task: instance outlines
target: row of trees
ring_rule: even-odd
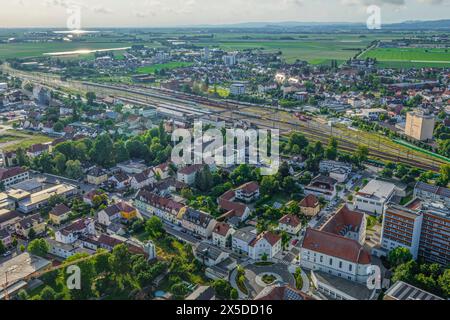
[[[74,179],[78,179],[83,176],[82,163],[86,162],[90,162],[106,168],[114,166],[115,164],[135,158],[144,159],[149,165],[162,163],[169,159],[172,151],[169,138],[161,124],[158,128],[153,128],[142,135],[123,140],[119,139],[114,140],[109,134],[103,134],[94,139],[87,138],[76,141],[66,141],[59,144],[55,147],[51,153],[45,152],[39,156],[32,159],[28,157],[24,149],[19,148],[17,151],[17,161],[19,166],[28,166],[36,170],[43,172],[65,176]]]

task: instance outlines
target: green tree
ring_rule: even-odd
[[[163,234],[165,233],[164,226],[162,222],[158,217],[154,216],[153,216],[145,222],[145,229],[151,238],[156,239],[160,239]]]
[[[67,160],[64,154],[58,152],[54,154],[54,156],[53,161],[56,173],[61,175],[65,174]]]
[[[32,254],[42,257],[46,256],[49,250],[50,249],[48,244],[45,239],[34,239],[36,240],[32,240],[28,245],[28,251]]]
[[[87,92],[86,94],[86,98],[89,105],[92,105],[96,99],[96,94],[93,92]]]
[[[67,177],[73,179],[78,179],[82,177],[83,176],[83,172],[80,161],[78,160],[68,160],[66,163],[66,170],[65,172]]]
[[[230,283],[224,279],[214,280],[212,287],[213,287],[215,291],[216,297],[223,300],[227,300],[232,299],[232,292],[233,288],[232,288]]]
[[[60,121],[59,121],[55,123],[53,127],[53,130],[56,132],[62,132],[64,129],[64,123]]]
[[[0,239],[0,255],[5,253],[6,251],[6,249],[2,241]]]
[[[409,250],[409,249],[402,247],[397,247],[389,252],[388,256],[388,260],[390,264],[392,267],[396,267],[409,261],[413,259],[413,257]]]
[[[109,167],[114,164],[115,159],[114,154],[113,142],[110,136],[106,134],[103,134],[96,138],[93,147],[91,151],[91,159],[97,164],[104,167]]]
[[[443,274],[439,276],[438,281],[438,283],[442,292],[445,297],[450,297],[450,270],[448,267],[443,273]]]
[[[41,291],[40,295],[40,299],[43,300],[51,301],[52,300],[56,300],[56,293],[54,289],[49,286],[47,286]]]

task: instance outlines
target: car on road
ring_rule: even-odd
[[[294,239],[291,243],[292,243],[292,246],[296,246],[298,242],[298,239]]]
[[[9,251],[5,252],[3,255],[2,253],[2,257],[7,257],[13,254],[12,253],[11,251]]]

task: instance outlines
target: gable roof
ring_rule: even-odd
[[[320,230],[343,236],[349,231],[355,232],[359,232],[361,224],[363,223],[364,215],[363,213],[358,212],[350,210],[345,204]]]
[[[355,263],[364,264],[368,264],[371,262],[371,258],[369,254],[357,241],[327,232],[308,228],[303,239],[302,248],[313,251],[322,253],[331,256]]]
[[[239,187],[238,190],[240,190],[248,194],[250,194],[256,192],[258,189],[259,191],[259,185],[257,182],[251,181],[253,182],[249,182]]]
[[[269,231],[265,231],[256,237],[249,245],[253,247],[254,246],[261,240],[264,239],[272,246],[276,245],[281,239],[282,238],[278,235]]]
[[[222,236],[226,236],[231,228],[229,224],[222,222],[218,222],[220,223],[217,223],[213,231],[213,233],[215,233]]]
[[[104,212],[109,216],[112,216],[116,214],[121,212],[125,212],[129,213],[135,211],[135,208],[126,203],[122,201],[116,204],[110,206],[105,209],[104,208]]]
[[[284,216],[279,220],[280,225],[281,224],[288,225],[294,227],[294,228],[301,224],[301,221],[299,217],[291,214],[288,214]]]
[[[316,208],[320,203],[318,199],[315,195],[309,194],[311,195],[306,196],[299,204],[300,207],[309,208]]]
[[[61,216],[71,211],[71,209],[64,204],[60,204],[56,206],[50,211],[50,214],[57,216]]]

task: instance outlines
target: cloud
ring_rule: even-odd
[[[443,4],[444,0],[416,0],[420,3],[426,4],[437,5]]]

